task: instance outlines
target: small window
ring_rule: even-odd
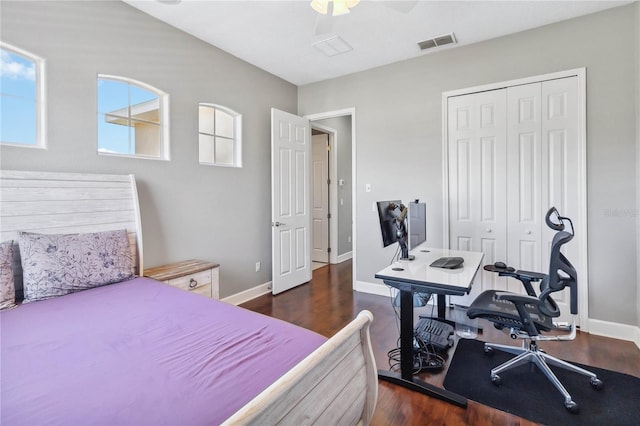
[[[98,154],[119,155],[143,158],[169,160],[168,134],[168,95],[146,84],[122,77],[98,75]]]
[[[44,148],[45,123],[44,98],[44,60],[27,52],[0,42],[0,142],[4,144],[18,146]]]
[[[241,122],[242,116],[233,110],[218,105],[203,103],[199,103],[199,162],[203,164],[241,167]]]

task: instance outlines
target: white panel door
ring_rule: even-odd
[[[562,215],[571,218],[575,225],[580,216],[580,196],[579,192],[581,171],[580,144],[581,114],[580,110],[581,106],[578,78],[572,77],[543,82],[541,87],[542,109],[541,115],[542,153],[542,172],[543,180],[542,185],[543,215],[551,206],[555,206]],[[586,236],[578,233],[573,240],[564,246],[562,251],[575,267],[578,274],[578,291],[585,291],[579,278],[587,276],[587,267],[580,263],[579,249],[581,242]],[[555,233],[545,225],[543,220],[541,236],[542,244],[543,271],[547,273],[551,242]],[[569,290],[565,289],[562,293],[555,293],[553,297],[559,307],[562,314],[558,321],[570,321]]]
[[[485,253],[485,263],[492,263],[506,258],[506,167],[506,91],[503,89],[449,98],[448,105],[448,121],[449,197],[450,248],[462,250],[481,251]],[[456,297],[452,297],[452,303],[468,305],[483,291],[497,286],[505,279],[481,270],[478,274],[469,295]]]
[[[328,134],[312,135],[312,190],[311,199],[312,221],[312,238],[311,251],[312,261],[327,263],[329,262],[329,221],[328,217],[329,211],[328,200],[329,190],[327,185],[328,179],[328,138]]]
[[[548,259],[542,260],[542,243],[541,239],[544,213],[547,209],[541,204],[542,184],[544,177],[542,173],[541,136],[541,82],[507,88],[507,119],[508,123],[507,174],[508,238],[507,242],[508,252],[506,263],[517,269],[540,272],[547,272]],[[518,280],[509,279],[506,289],[518,293],[526,293]]]
[[[486,264],[502,261],[517,269],[548,273],[550,246],[554,233],[544,222],[544,215],[551,206],[555,206],[564,216],[579,218],[581,205],[579,190],[581,175],[581,102],[578,77],[570,77],[516,86],[503,89],[448,98],[447,124],[448,140],[449,206],[449,246],[454,249],[484,251]],[[482,271],[475,280],[470,296],[451,297],[452,303],[467,305],[482,291],[493,288],[521,293],[525,292],[521,284],[513,279],[500,278],[496,274]],[[576,268],[579,276],[586,276],[586,268],[579,261],[580,234],[562,250]],[[569,294],[566,290],[553,296],[563,314],[557,321],[570,321]]]
[[[272,109],[272,148],[271,152],[272,162],[272,293],[276,294],[287,290],[310,280],[312,275],[310,249],[310,228],[311,224],[310,203],[310,161],[311,149],[309,120],[276,109]]]

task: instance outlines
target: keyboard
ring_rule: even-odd
[[[421,340],[425,345],[432,345],[439,350],[445,350],[453,345],[453,339],[449,337],[455,332],[454,327],[446,323],[427,317],[420,317],[414,328],[414,337]]]

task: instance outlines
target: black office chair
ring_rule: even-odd
[[[562,246],[572,240],[574,236],[573,224],[569,218],[561,216],[554,206],[546,214],[545,221],[550,228],[556,231],[551,247],[549,273],[545,274],[516,270],[500,262],[485,266],[485,270],[497,273],[501,276],[513,277],[521,281],[527,293],[526,295],[496,290],[488,290],[479,295],[467,310],[467,315],[471,318],[484,318],[494,323],[495,328],[509,330],[510,338],[523,340],[522,348],[485,342],[484,351],[488,354],[492,354],[494,349],[518,355],[490,371],[492,384],[499,386],[502,380],[499,374],[518,365],[534,363],[563,395],[565,407],[571,412],[576,414],[579,410],[578,406],[547,364],[576,372],[589,377],[591,386],[597,389],[603,388],[603,382],[593,373],[547,354],[538,347],[537,341],[564,341],[573,340],[576,334],[575,317],[570,327],[555,326],[552,320],[561,314],[551,294],[568,287],[570,292],[570,308],[572,316],[577,314],[577,276],[575,268],[561,252]],[[540,332],[547,332],[553,330],[568,330],[568,333],[543,336]],[[540,294],[536,295],[531,283],[540,281]],[[566,222],[571,226],[571,232],[564,231]]]

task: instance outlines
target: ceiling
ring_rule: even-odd
[[[447,49],[470,44],[627,4],[634,1],[437,1],[430,0],[412,1],[381,1],[363,0],[347,15],[332,17],[322,16],[316,31],[318,13],[311,8],[308,0],[277,1],[163,0],[122,0],[150,15],[296,85],[301,85],[345,75]],[[329,57],[313,45],[339,35],[351,50]],[[442,46],[422,51],[416,43],[453,32],[458,44]]]

